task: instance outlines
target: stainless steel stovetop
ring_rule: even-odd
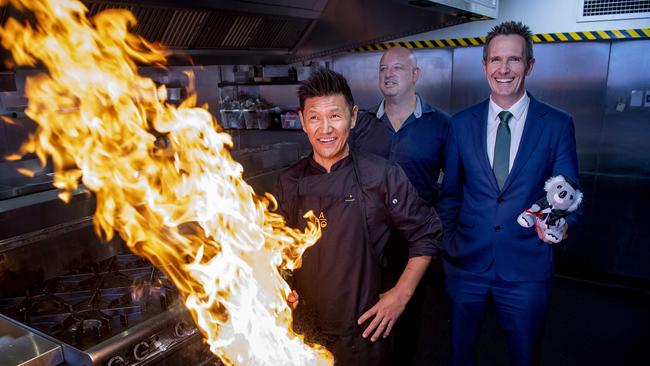
[[[146,365],[158,363],[169,354],[190,344],[201,343],[201,335],[180,300],[178,292],[166,276],[147,262],[132,254],[125,254],[111,257],[63,276],[59,276],[14,293],[0,296],[0,312],[16,326],[21,327],[61,346],[63,357],[68,365],[105,365],[109,366]]]

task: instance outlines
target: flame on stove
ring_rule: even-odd
[[[138,304],[142,301],[147,301],[151,297],[158,299],[162,296],[166,296],[166,290],[161,280],[158,279],[154,281],[142,280],[135,280],[131,287],[131,299],[133,304]]]
[[[332,363],[331,354],[321,346],[305,346],[302,338],[291,330],[291,312],[285,300],[290,290],[279,271],[295,269],[305,249],[320,237],[320,229],[313,215],[308,216],[308,225],[304,232],[288,228],[279,214],[272,212],[275,202],[272,196],[258,197],[242,178],[242,166],[231,159],[232,138],[222,131],[205,108],[195,107],[196,98],[193,94],[178,107],[165,103],[165,87],[157,87],[153,81],[138,74],[136,64],[164,65],[166,50],[160,45],[148,42],[128,31],[135,25],[135,17],[127,10],[106,10],[88,19],[86,6],[75,0],[0,0],[0,5],[8,4],[28,14],[26,23],[9,18],[0,30],[0,42],[11,52],[14,65],[46,68],[47,72],[29,78],[26,83],[27,115],[38,123],[38,129],[21,148],[20,154],[34,152],[44,164],[51,157],[55,170],[55,187],[62,189],[61,199],[68,201],[80,181],[96,194],[97,205],[94,223],[96,230],[108,240],[115,230],[124,238],[130,249],[163,269],[183,294],[183,298],[211,349],[224,363],[234,365],[327,365]]]

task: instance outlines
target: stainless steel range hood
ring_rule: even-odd
[[[496,12],[496,0],[236,0],[196,0],[191,2],[175,0],[83,0],[92,15],[108,8],[126,8],[134,13],[138,21],[135,31],[147,39],[161,42],[169,46],[176,55],[189,55],[195,64],[281,64],[325,56],[370,43],[379,42],[485,18],[485,4],[493,4]],[[187,62],[182,56],[177,59],[171,58],[171,64]],[[16,14],[10,9],[4,17]]]
[[[171,0],[137,0],[125,1],[85,0],[92,14],[106,8],[118,6],[129,8],[136,15],[139,23],[135,30],[148,39],[165,43],[177,53],[189,55],[195,64],[259,64],[287,63],[325,56],[370,43],[378,42],[419,33],[479,19],[485,15],[471,12],[476,6],[467,7],[466,0],[445,0],[426,4],[405,0],[228,0],[215,1],[201,0],[190,2]],[[473,0],[493,3],[497,0]]]
[[[182,58],[170,62],[186,62],[181,55],[189,55],[195,64],[264,63],[282,63],[290,52],[308,32],[312,24],[320,15],[326,0],[299,1],[238,1],[234,0],[218,1],[201,0],[189,2],[170,0],[83,0],[92,15],[108,8],[125,8],[133,12],[138,21],[134,31],[149,40],[163,42]]]
[[[301,46],[294,50],[291,61],[296,61],[325,56],[374,43],[382,42],[424,32],[477,20],[487,19],[484,15],[471,12],[464,6],[468,1],[463,0],[441,1],[383,0],[378,1],[360,0],[329,0],[315,28]]]
[[[420,7],[434,9],[442,6],[449,7],[475,15],[491,18],[496,18],[498,14],[498,0],[408,0],[409,4]]]

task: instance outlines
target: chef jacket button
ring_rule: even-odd
[[[392,201],[392,205],[393,203],[394,205],[398,203],[398,201],[395,197]]]
[[[494,229],[497,233],[498,232],[501,230],[501,226],[495,226]]]

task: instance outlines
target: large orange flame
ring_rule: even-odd
[[[194,95],[177,107],[164,103],[165,89],[138,74],[136,64],[164,64],[166,52],[162,46],[150,43],[128,31],[135,23],[134,15],[124,10],[107,10],[89,19],[84,5],[75,0],[0,0],[0,5],[10,4],[15,8],[30,14],[30,23],[9,19],[0,30],[2,46],[10,50],[16,65],[44,66],[48,71],[26,80],[26,95],[29,102],[25,113],[39,125],[38,130],[22,147],[20,153],[35,152],[44,163],[51,157],[55,170],[55,186],[62,189],[61,199],[67,200],[80,181],[96,194],[97,206],[94,222],[97,232],[110,239],[115,229],[123,237],[131,250],[164,269],[182,293],[186,304],[216,355],[228,365],[327,365],[332,363],[331,354],[321,346],[309,347],[291,329],[291,312],[285,300],[290,290],[278,270],[296,268],[303,251],[320,237],[320,229],[312,214],[304,233],[287,227],[281,217],[268,209],[275,202],[271,196],[257,197],[242,178],[242,166],[230,158],[231,137],[220,129],[206,109],[194,107]]]

